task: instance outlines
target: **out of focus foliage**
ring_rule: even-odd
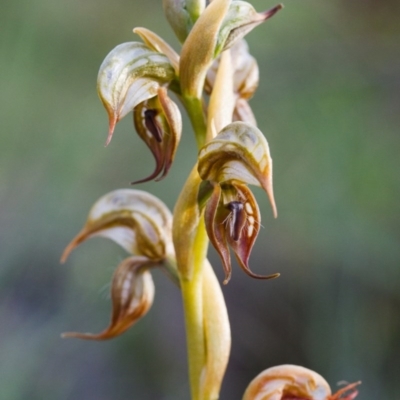
[[[265,197],[258,191],[264,225],[250,262],[257,273],[282,272],[279,279],[269,282],[251,280],[234,268],[231,282],[224,289],[233,330],[233,352],[220,398],[238,400],[253,376],[268,366],[285,363],[300,364],[318,371],[331,382],[363,380],[360,400],[393,399],[400,397],[400,220],[399,135],[400,77],[398,1],[286,0],[284,11],[248,36],[250,48],[260,64],[261,86],[251,104],[270,145],[274,164],[275,191],[280,218],[273,220]],[[61,267],[58,260],[63,249],[82,224],[92,202],[103,194],[149,174],[153,168],[153,158],[135,133],[129,116],[118,125],[112,144],[104,150],[108,122],[95,90],[97,71],[104,56],[118,43],[139,39],[131,31],[134,26],[147,26],[179,48],[163,16],[161,1],[139,0],[100,1],[2,0],[0,17],[0,100],[1,141],[0,164],[0,399],[19,400],[188,399],[185,343],[179,291],[160,272],[156,278],[156,298],[151,312],[128,333],[110,342],[98,343],[60,339],[59,334],[66,330],[97,331],[107,324],[110,310],[107,282],[125,254],[103,238],[86,243]],[[139,188],[151,191],[172,207],[197,153],[187,119],[181,145],[169,176],[163,182],[142,184]],[[267,9],[275,2],[252,1],[257,10]],[[212,253],[214,266],[219,274],[220,260]]]

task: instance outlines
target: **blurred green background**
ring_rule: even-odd
[[[285,0],[286,9],[247,36],[252,53],[260,61],[261,85],[251,104],[270,145],[274,162],[274,185],[280,218],[273,220],[265,194],[255,188],[263,216],[263,227],[251,259],[252,268],[259,273],[281,272],[281,278],[270,282],[250,280],[235,264],[231,282],[223,288],[232,324],[233,350],[220,399],[239,400],[250,380],[264,368],[283,363],[300,364],[318,371],[336,388],[336,382],[362,380],[360,400],[400,399],[400,215],[399,211],[400,33],[398,20],[399,0]],[[94,239],[81,246],[63,266],[58,263],[63,248],[80,229],[93,202],[103,194],[150,174],[154,165],[150,153],[134,132],[129,116],[118,125],[111,146],[104,148],[108,120],[96,94],[96,75],[103,58],[118,43],[139,39],[131,32],[134,26],[145,26],[166,38],[176,49],[180,48],[162,14],[161,1],[2,0],[0,8],[0,119],[2,138],[0,161],[0,400],[135,399],[187,400],[190,394],[187,381],[185,340],[180,293],[160,271],[155,271],[156,297],[150,313],[125,335],[106,343],[59,339],[61,332],[71,330],[98,332],[108,324],[110,310],[109,283],[114,268],[126,255],[116,245],[103,239]],[[172,172],[163,182],[143,184],[139,187],[161,197],[171,209],[196,156],[195,143],[186,119],[183,138]],[[210,258],[222,282],[222,267],[213,250]],[[252,1],[258,11],[274,6],[274,1]]]

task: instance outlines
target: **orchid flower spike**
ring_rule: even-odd
[[[273,210],[276,217],[276,208],[272,188],[272,160],[270,156],[268,144],[261,132],[257,128],[242,122],[235,122],[227,126],[212,140],[207,143],[200,151],[198,161],[198,172],[202,180],[209,183],[200,193],[199,202],[200,206],[205,203],[205,226],[211,242],[221,257],[225,274],[224,285],[228,282],[231,276],[231,266],[229,246],[232,248],[240,266],[249,276],[260,279],[269,279],[276,278],[280,274],[274,274],[265,276],[254,274],[250,269],[248,263],[251,251],[257,237],[261,223],[261,217],[257,203],[247,184],[253,184],[263,187],[269,196]]]
[[[329,385],[323,377],[317,373],[309,369],[300,366],[292,365],[282,365],[267,369],[254,378],[247,388],[242,400],[352,400],[356,398],[358,394],[357,386],[362,382],[357,382],[346,386],[333,394]]]
[[[113,307],[111,321],[109,327],[99,334],[93,334],[72,332],[64,334],[63,337],[73,337],[96,340],[103,340],[112,338],[124,332],[147,313],[152,304],[154,295],[154,286],[149,269],[164,265],[173,276],[177,276],[177,271],[171,271],[172,265],[164,263],[167,259],[174,258],[174,251],[172,241],[172,215],[166,206],[155,197],[143,191],[130,189],[121,189],[109,193],[98,200],[91,209],[86,223],[81,231],[66,248],[60,262],[65,262],[72,250],[87,239],[97,236],[109,238],[118,244],[134,256],[125,259],[118,267],[114,273],[111,288],[111,296]]]
[[[154,51],[144,44],[137,42],[128,42],[119,45],[112,50],[106,57],[101,66],[98,74],[97,85],[98,94],[109,116],[109,131],[106,146],[110,143],[117,122],[130,112],[139,104],[157,95],[158,89],[169,84],[175,77],[175,71],[167,56]]]

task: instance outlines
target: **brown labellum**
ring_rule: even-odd
[[[230,245],[240,266],[249,276],[259,279],[272,279],[278,277],[279,273],[265,276],[253,273],[248,266],[250,254],[258,234],[261,219],[259,209],[255,199],[251,191],[244,185],[236,184],[221,188],[221,185],[215,185],[213,192],[207,204],[205,212],[205,220],[207,232],[211,242],[216,249],[222,259],[225,276],[224,284],[229,282],[231,275],[231,263],[229,249]],[[232,196],[233,192],[236,198],[225,203],[224,198]]]
[[[153,303],[154,293],[154,285],[148,268],[155,265],[144,257],[136,256],[125,259],[118,267],[113,276],[111,291],[112,305],[112,314],[109,326],[103,331],[98,334],[72,332],[64,333],[61,337],[68,338],[72,337],[90,340],[104,340],[113,338],[123,333],[147,313]]]
[[[157,96],[142,103],[136,107],[133,114],[135,128],[139,135],[150,149],[156,161],[156,166],[152,174],[145,178],[131,183],[133,184],[145,182],[155,179],[158,181],[164,178],[167,174],[171,166],[180,140],[182,128],[181,114],[176,104],[168,97],[166,89],[162,87],[158,89],[158,94]]]

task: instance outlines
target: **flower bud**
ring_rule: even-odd
[[[252,5],[245,1],[239,1],[233,0],[225,17],[220,29],[215,49],[215,57],[223,51],[233,46],[234,43],[242,38],[254,28],[274,15],[284,6],[280,4],[267,11],[261,13],[257,13]]]
[[[104,340],[113,338],[123,333],[147,313],[153,303],[154,293],[154,284],[148,268],[154,265],[145,257],[135,256],[126,259],[119,265],[114,274],[111,286],[112,312],[111,320],[109,325],[105,330],[98,334],[72,332],[64,333],[61,337],[68,338],[77,338],[93,340]]]
[[[156,167],[153,173],[146,178],[132,183],[139,183],[148,181],[156,178],[156,181],[163,179],[167,174],[171,166],[181,137],[182,127],[182,121],[180,112],[178,106],[168,97],[166,89],[162,87],[158,89],[158,95],[138,105],[134,110],[134,122],[136,130],[152,152],[156,162]],[[159,178],[156,177],[162,173]]]
[[[107,111],[109,118],[109,132],[106,144],[107,146],[111,140],[116,123],[135,108],[139,104],[144,101],[155,96],[160,86],[170,83],[175,77],[175,72],[167,56],[150,50],[146,45],[136,42],[128,42],[120,45],[115,48],[107,55],[100,68],[97,81],[97,89],[101,100]]]
[[[353,400],[358,394],[356,388],[361,382],[350,384],[336,392],[333,396],[329,385],[323,377],[317,373],[304,367],[293,365],[282,365],[267,369],[254,378],[247,388],[242,400],[340,400]]]
[[[194,24],[199,16],[205,8],[205,0],[163,0],[163,6],[166,17],[176,35],[181,43],[185,41]]]
[[[225,127],[214,139],[210,141],[200,150],[198,160],[198,171],[201,178],[219,184],[232,182],[236,181],[242,183],[260,186],[267,192],[273,211],[275,218],[277,214],[272,185],[272,160],[270,155],[268,143],[262,133],[255,127],[243,122],[235,122]]]
[[[156,197],[143,191],[130,189],[120,189],[109,193],[99,199],[91,209],[85,225],[81,231],[66,248],[60,262],[65,262],[71,251],[81,243],[92,237],[99,236],[111,239],[130,253],[147,257],[151,261],[160,261],[174,252],[172,242],[172,216],[167,207]]]
[[[222,261],[225,274],[224,285],[229,282],[231,275],[231,263],[229,249],[228,245],[232,248],[239,264],[246,274],[254,278],[261,279],[272,279],[278,277],[279,273],[266,276],[255,274],[251,271],[248,265],[250,254],[258,234],[261,223],[261,217],[257,203],[252,193],[246,185],[235,183],[231,185],[215,185],[213,192],[206,206],[205,213],[205,222],[207,233],[211,242],[220,256]]]

